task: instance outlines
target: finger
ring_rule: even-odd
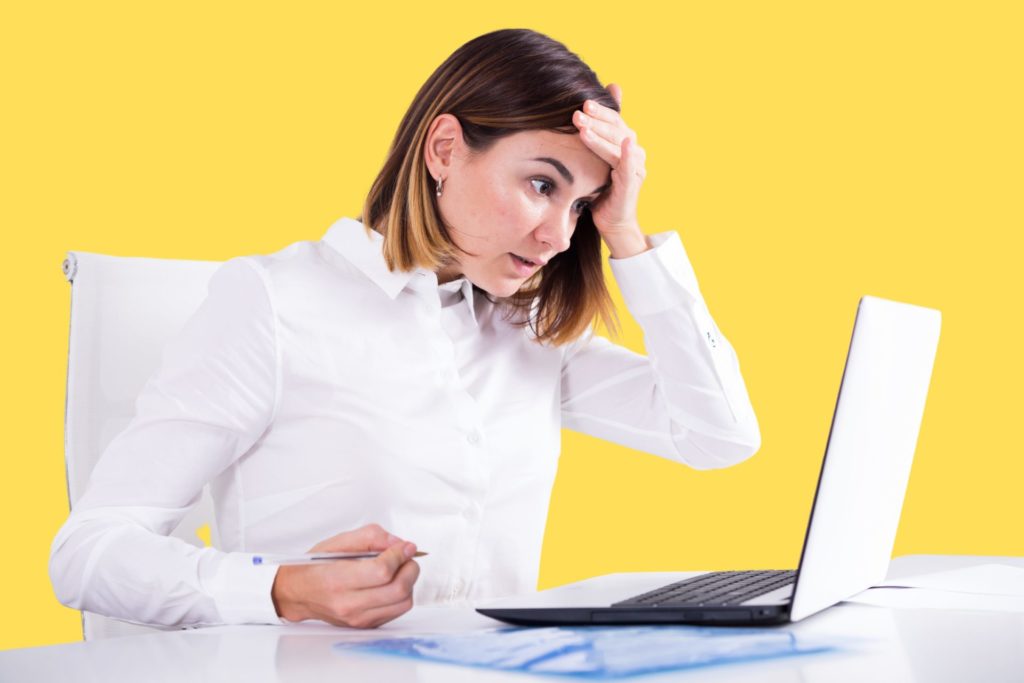
[[[636,133],[626,127],[623,122],[619,121],[615,122],[607,122],[587,115],[578,110],[574,114],[574,122],[578,128],[589,128],[595,131],[599,135],[618,145],[624,136],[629,137],[636,141]]]
[[[622,92],[621,87],[617,84],[609,83],[606,87],[621,109],[622,97]]]
[[[629,136],[632,140],[637,141],[637,134],[625,122],[619,113],[592,100],[587,100],[584,104],[583,112],[574,112],[574,123],[588,125],[594,127],[598,133],[602,134],[617,145],[621,144],[622,135]]]
[[[621,113],[596,101],[591,99],[584,102],[583,111],[588,115],[600,120],[612,123],[620,123],[625,126]]]
[[[354,560],[340,581],[345,586],[351,588],[366,588],[385,585],[391,582],[400,568],[415,553],[415,543],[399,543],[390,547],[372,559]]]
[[[638,145],[635,139],[623,138],[622,157],[627,163],[627,165],[636,170],[641,170],[644,168],[646,159],[646,152],[644,148]]]
[[[589,128],[586,127],[581,130],[581,138],[588,147],[604,161],[610,165],[613,169],[619,165],[620,157],[620,145],[614,144],[606,138],[599,135]]]
[[[634,180],[632,176],[636,176],[642,181],[646,175],[645,165],[646,155],[645,151],[633,141],[627,138],[623,140],[621,151],[621,161],[617,170],[626,177],[624,174],[629,174],[629,182]]]
[[[369,613],[379,613],[383,610],[408,603],[413,598],[413,588],[420,574],[420,564],[411,560],[402,565],[391,582],[385,586],[349,591],[335,606],[333,616],[337,622],[346,623],[358,622]],[[387,618],[394,618],[393,614]]]
[[[364,610],[399,603],[412,595],[414,585],[420,574],[420,567],[417,562],[410,560],[401,566],[392,581],[385,585],[358,590],[353,592],[351,596],[353,606],[357,609]]]
[[[389,532],[377,524],[369,524],[357,529],[340,533],[319,543],[311,549],[311,552],[344,551],[356,552],[363,551],[376,551],[383,550],[402,540]]]

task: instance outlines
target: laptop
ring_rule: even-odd
[[[937,310],[865,295],[860,300],[798,569],[776,570],[608,574],[532,594],[491,601],[476,607],[481,614],[516,625],[651,624],[659,623],[744,626],[791,623],[812,615],[881,582],[885,578],[894,543],[925,404],[938,343],[942,314]]]

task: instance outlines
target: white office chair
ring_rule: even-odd
[[[114,436],[124,429],[134,414],[135,399],[152,373],[158,368],[164,343],[179,330],[205,297],[207,283],[219,262],[117,257],[81,252],[70,252],[62,267],[72,287],[65,423],[65,457],[69,502],[72,509],[85,489],[92,469]],[[213,547],[219,544],[209,491],[205,488],[202,497],[171,534],[199,547],[204,544],[195,532],[208,523]],[[157,630],[82,611],[84,639],[88,640]]]

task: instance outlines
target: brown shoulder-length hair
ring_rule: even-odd
[[[529,29],[503,29],[480,36],[462,45],[439,66],[419,90],[399,126],[385,162],[364,203],[361,222],[384,236],[383,253],[390,270],[436,269],[452,261],[461,249],[452,242],[437,205],[434,181],[426,166],[424,149],[429,126],[437,116],[445,112],[457,117],[470,153],[483,154],[500,139],[523,130],[543,129],[565,134],[579,134],[571,116],[589,98],[618,111],[620,107],[590,68],[576,55],[555,39]],[[552,258],[511,297],[490,301],[507,305],[506,318],[520,325],[529,325],[539,343],[563,344],[577,339],[597,317],[613,334],[617,329],[617,317],[603,277],[600,237],[588,208],[579,217],[568,249]]]

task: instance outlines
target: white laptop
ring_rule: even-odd
[[[777,570],[608,574],[529,595],[507,598],[478,605],[478,612],[517,625],[643,624],[660,623],[745,626],[794,622],[821,611],[882,581],[887,573],[924,409],[939,338],[941,315],[938,310],[864,295],[860,302],[799,565],[796,570]]]

